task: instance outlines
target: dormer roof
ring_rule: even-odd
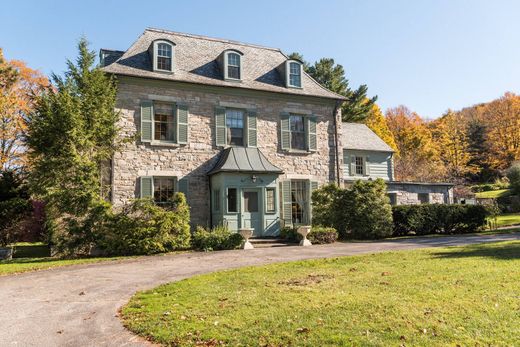
[[[340,100],[345,100],[343,96],[329,91],[305,73],[302,74],[302,88],[286,88],[283,76],[278,72],[278,67],[290,58],[278,49],[232,41],[169,31],[149,28],[116,60],[103,68],[106,72],[121,75],[217,86],[248,89],[289,94],[319,97]],[[175,44],[175,65],[173,73],[169,74],[153,71],[152,57],[149,52],[150,45],[156,40],[169,40]],[[243,53],[244,61],[241,79],[242,84],[224,80],[218,61],[219,56],[226,50],[235,50]]]

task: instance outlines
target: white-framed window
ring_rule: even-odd
[[[287,87],[300,88],[302,87],[302,66],[301,62],[294,60],[288,60],[286,63],[286,83]]]
[[[226,118],[227,144],[237,146],[244,146],[244,111],[239,109],[226,109]]]
[[[224,78],[229,80],[240,81],[242,78],[242,68],[243,64],[242,60],[243,54],[238,51],[233,50],[224,52]]]
[[[153,70],[163,72],[173,72],[174,44],[168,41],[164,40],[158,40],[153,43]]]
[[[157,177],[153,177],[153,199],[156,204],[165,204],[169,202],[173,199],[176,189],[175,185],[176,181],[175,177],[159,177],[155,176]]]
[[[275,192],[275,188],[266,188],[266,213],[275,213],[276,211],[276,202],[275,198],[276,196]]]
[[[356,156],[355,159],[355,175],[364,175],[365,171],[364,164],[365,166],[365,161],[363,157],[361,156]]]
[[[305,138],[306,136],[305,127],[305,116],[292,114],[289,116],[291,144],[290,143],[291,149],[302,150],[307,150]]]
[[[175,105],[168,103],[162,103],[158,102],[154,104],[153,124],[154,126],[154,141],[173,142],[175,141],[175,128],[174,117]]]

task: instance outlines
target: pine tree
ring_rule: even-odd
[[[89,227],[83,224],[89,214],[103,204],[101,192],[101,165],[112,157],[116,144],[118,114],[115,110],[116,88],[115,82],[95,65],[95,51],[89,51],[87,41],[83,38],[78,45],[79,55],[76,62],[67,61],[68,70],[63,78],[53,74],[52,79],[53,84],[38,98],[34,114],[29,118],[27,142],[33,169],[29,177],[30,186],[34,195],[38,198],[46,202],[48,215],[54,222],[61,225],[61,230],[71,233],[88,233]],[[89,240],[82,235],[77,240]],[[76,237],[70,236],[71,243]]]
[[[366,119],[377,99],[377,95],[371,98],[366,97],[368,89],[366,85],[361,85],[355,91],[350,88],[348,79],[346,78],[345,71],[342,65],[335,63],[334,59],[330,58],[323,58],[311,65],[305,61],[303,57],[300,53],[295,52],[289,55],[289,58],[302,61],[304,65],[304,71],[308,74],[324,87],[331,91],[343,96],[347,99],[343,104],[342,109],[342,121],[347,122],[360,122]]]

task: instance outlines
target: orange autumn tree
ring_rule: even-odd
[[[395,165],[394,170],[397,179],[403,181],[436,181],[440,180],[444,177],[445,171],[439,157],[439,153],[434,145],[431,131],[426,122],[417,114],[404,106],[400,106],[386,110],[386,119],[388,126],[394,137],[399,153],[394,161]]]
[[[0,169],[5,170],[19,170],[26,165],[26,150],[22,142],[26,127],[27,115],[33,110],[34,104],[34,96],[40,93],[49,83],[47,79],[41,73],[26,66],[24,62],[16,60],[7,61],[3,56],[2,50],[0,47]]]

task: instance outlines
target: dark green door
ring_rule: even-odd
[[[263,235],[262,220],[262,195],[260,189],[242,189],[242,212],[241,210],[242,218],[242,226],[246,228],[250,228],[254,229],[253,234],[254,237],[259,237]]]

